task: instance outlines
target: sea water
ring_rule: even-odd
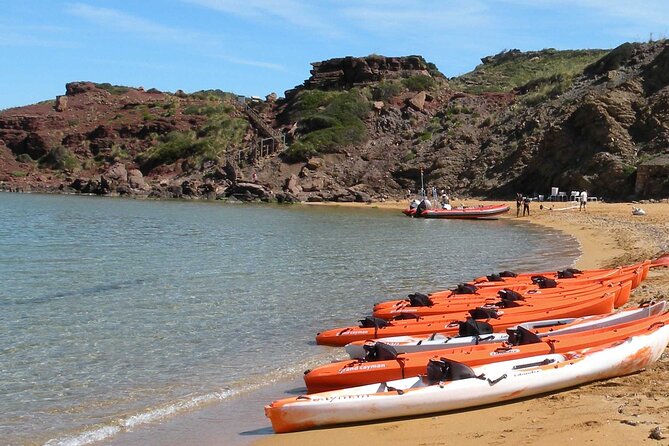
[[[502,270],[552,270],[570,265],[578,254],[577,242],[567,236],[505,219],[489,221],[427,220],[407,218],[397,211],[363,208],[221,204],[217,202],[153,201],[90,197],[1,194],[0,199],[0,444],[83,444],[113,439],[128,431],[141,432],[206,408],[221,407],[241,394],[261,391],[277,381],[298,378],[303,370],[342,355],[340,350],[315,345],[314,336],[319,330],[356,323],[377,301],[402,298],[412,291],[426,292],[450,287],[464,280]],[[252,424],[261,430],[267,426],[260,404],[243,412],[259,414]],[[221,418],[234,437],[241,428],[233,414]]]

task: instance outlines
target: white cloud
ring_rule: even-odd
[[[411,2],[392,0],[385,1],[371,0],[348,3],[341,10],[342,16],[355,22],[358,27],[375,32],[387,31],[392,32],[409,32],[414,31],[418,34],[424,33],[428,30],[455,30],[477,26],[483,26],[489,21],[488,10],[482,2],[475,0],[470,1],[460,0],[446,2],[430,1],[419,1]]]
[[[234,64],[240,65],[244,65],[268,69],[276,71],[287,71],[285,66],[278,64],[266,62],[238,58],[234,57],[222,56],[217,56],[222,59]]]
[[[585,10],[595,14],[599,17],[620,20],[620,24],[625,24],[636,26],[642,26],[647,29],[651,26],[667,27],[669,23],[669,3],[665,0],[639,0],[635,1],[625,0],[503,0],[504,3],[526,6],[531,9],[538,8],[546,8],[560,10],[570,9]]]
[[[118,10],[96,7],[80,3],[70,5],[69,12],[72,14],[99,25],[117,30],[141,35],[149,39],[166,42],[193,45],[199,50],[205,47],[207,51],[204,56],[222,59],[237,65],[247,65],[279,71],[286,70],[283,66],[273,63],[244,59],[226,55],[222,41],[218,37],[175,27],[171,27],[139,17],[133,16]]]
[[[194,4],[220,12],[259,22],[272,22],[279,25],[285,24],[315,31],[329,37],[342,36],[342,31],[331,21],[326,6],[325,10],[314,7],[318,2],[310,2],[294,0],[182,0],[188,3]]]
[[[66,28],[58,26],[31,24],[27,24],[23,23],[19,24],[14,23],[12,24],[0,23],[0,46],[24,46],[54,48],[75,48],[81,46],[75,42],[64,40],[58,35],[70,30]]]
[[[189,41],[200,37],[200,35],[186,30],[167,26],[145,19],[133,16],[117,10],[97,7],[81,3],[77,3],[69,6],[68,10],[71,14],[84,19],[101,26],[142,35],[153,40],[164,41]]]

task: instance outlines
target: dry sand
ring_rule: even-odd
[[[339,427],[270,436],[256,442],[254,446],[342,445],[360,443],[370,446],[394,444],[411,445],[474,445],[541,444],[545,445],[582,444],[608,445],[617,444],[656,444],[669,445],[669,354],[665,353],[659,362],[644,372],[628,376],[595,383],[537,398],[466,411],[352,426]],[[532,203],[530,217],[520,217],[529,222],[560,230],[572,235],[581,243],[582,256],[574,263],[579,268],[612,267],[654,257],[669,250],[669,203],[637,204],[647,212],[647,216],[632,216],[632,203],[613,204],[590,202],[585,213],[577,209],[557,210],[571,206],[564,203],[544,203],[545,208],[540,211],[538,203]],[[669,268],[652,269],[647,279],[633,293],[629,306],[650,299],[669,299]],[[650,431],[658,426],[667,438],[659,441],[649,438]],[[389,202],[370,206],[395,208],[403,208],[406,202]],[[515,205],[511,212],[507,218],[515,218]],[[473,200],[466,200],[467,205],[479,204]]]

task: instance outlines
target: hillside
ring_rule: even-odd
[[[421,56],[343,58],[314,63],[310,78],[278,99],[272,94],[264,100],[243,98],[219,90],[186,94],[81,82],[67,84],[66,94],[52,101],[0,112],[0,188],[178,197],[231,198],[288,201],[366,201],[405,196],[407,189],[417,190],[422,167],[427,184],[456,194],[508,198],[516,192],[546,194],[553,185],[563,190],[586,190],[611,199],[669,197],[669,118],[669,45],[663,41],[640,44],[624,44],[612,51],[597,50],[520,52],[516,49],[485,58],[472,72],[449,80]]]

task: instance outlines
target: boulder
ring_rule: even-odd
[[[412,97],[408,100],[408,104],[416,110],[419,111],[423,111],[424,109],[426,98],[426,93],[425,91],[421,91]]]
[[[300,185],[298,177],[294,174],[287,179],[284,187],[284,191],[296,196],[302,192],[302,188]]]
[[[131,169],[127,174],[127,178],[128,184],[131,188],[141,190],[148,190],[150,189],[146,183],[144,179],[143,175],[140,170],[136,169]]]
[[[116,163],[109,168],[105,174],[106,180],[117,183],[124,183],[128,181],[128,173],[126,168],[123,163]]]
[[[63,112],[67,110],[67,106],[68,102],[67,96],[61,96],[56,96],[55,109],[58,112]]]
[[[323,165],[323,159],[321,158],[313,157],[315,158],[311,158],[306,162],[305,167],[310,170],[316,170],[322,167]]]

